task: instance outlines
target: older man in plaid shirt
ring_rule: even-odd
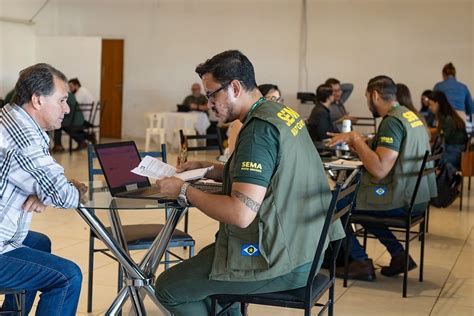
[[[29,230],[33,212],[42,212],[47,205],[65,208],[76,208],[87,190],[86,186],[76,181],[67,179],[64,174],[64,169],[56,163],[49,153],[49,138],[45,131],[60,128],[63,117],[70,111],[66,100],[68,96],[67,80],[63,73],[47,64],[38,64],[22,70],[15,88],[15,95],[11,103],[0,110],[0,288],[27,290],[27,313],[31,308],[37,291],[43,292],[37,308],[36,315],[75,315],[81,288],[82,276],[80,269],[75,263],[51,254],[51,242],[47,236]],[[15,304],[13,297],[7,296],[3,307],[10,310]]]

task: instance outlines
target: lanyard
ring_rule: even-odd
[[[251,107],[247,116],[245,120],[246,123],[249,119],[254,110],[261,104],[267,100],[263,97],[260,97]]]

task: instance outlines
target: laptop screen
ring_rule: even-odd
[[[95,150],[111,192],[113,193],[126,191],[125,186],[135,184],[139,187],[145,185],[149,185],[149,180],[145,177],[134,174],[130,171],[139,165],[141,159],[134,143],[135,142],[122,142],[120,143],[114,143],[95,146]]]

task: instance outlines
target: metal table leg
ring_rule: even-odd
[[[80,204],[77,211],[98,237],[107,247],[116,258],[121,265],[127,277],[127,286],[121,290],[106,313],[106,315],[116,315],[121,309],[126,300],[131,296],[133,300],[133,305],[137,315],[147,315],[142,302],[141,295],[139,289],[141,289],[150,297],[157,307],[165,313],[169,315],[156,298],[152,282],[158,266],[162,259],[173,232],[182,216],[186,213],[187,208],[170,208],[170,214],[162,230],[155,239],[139,265],[138,265],[130,258],[121,226],[120,219],[112,206],[110,215],[112,226],[112,231],[116,239],[111,236],[95,214]],[[125,243],[124,247],[121,246]]]

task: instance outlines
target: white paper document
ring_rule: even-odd
[[[185,181],[197,180],[203,178],[208,171],[212,169],[212,167],[207,168],[203,168],[192,170],[187,171],[180,173],[176,173],[176,168],[170,165],[150,156],[145,156],[138,166],[130,171],[136,174],[147,177],[159,179],[167,177],[175,176]]]
[[[360,167],[363,165],[361,161],[357,160],[351,160],[340,159],[333,161],[325,163],[324,164],[325,167],[328,168],[351,169],[355,169]]]

